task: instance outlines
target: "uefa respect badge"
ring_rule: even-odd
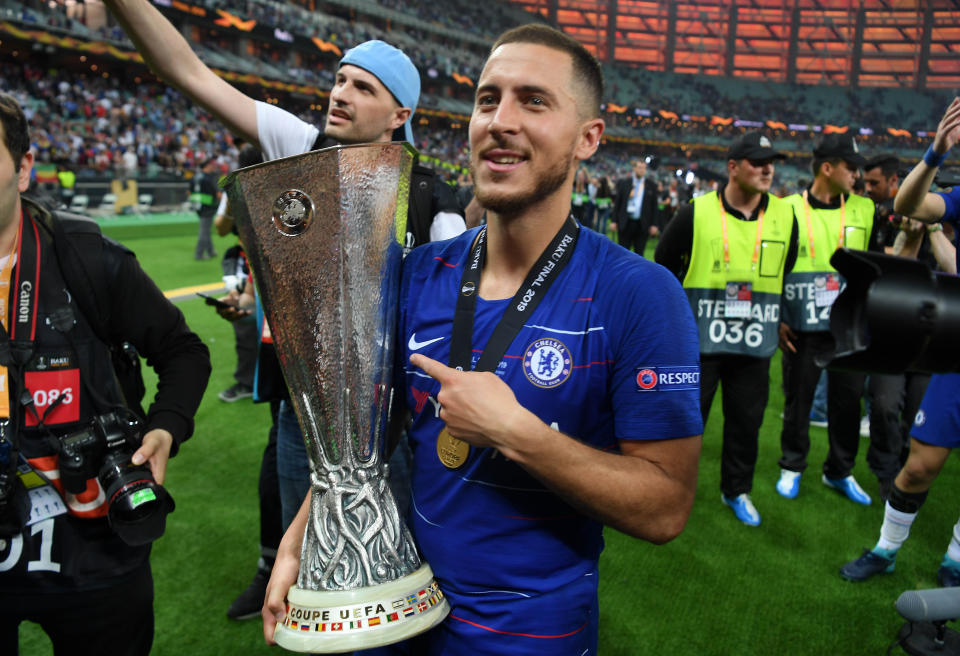
[[[650,367],[642,366],[637,369],[636,382],[638,392],[667,391],[687,391],[699,389],[700,377],[700,367],[695,365],[687,366],[662,366]]]

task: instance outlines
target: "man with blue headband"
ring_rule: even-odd
[[[323,130],[274,105],[255,100],[229,84],[203,63],[174,25],[147,0],[106,0],[106,4],[150,67],[161,78],[210,112],[234,133],[260,148],[266,161],[342,144],[400,141],[414,142],[411,121],[419,100],[420,74],[406,53],[380,40],[367,41],[347,51],[339,63]],[[425,242],[452,238],[465,230],[465,223],[452,188],[438,180],[431,169],[415,164],[412,174],[405,252]],[[297,419],[288,401],[279,402],[276,454],[283,528],[290,524],[309,488],[309,462]],[[227,613],[234,620],[258,617],[276,545],[261,545],[262,561],[251,585],[239,596]],[[391,462],[393,486],[405,485],[405,462],[398,461],[406,451],[404,446]]]
[[[336,145],[404,140],[413,142],[411,122],[419,100],[420,76],[415,66],[402,51],[380,40],[368,41],[348,50],[339,63],[335,85],[330,91],[330,102],[323,131],[278,107],[255,100],[229,84],[201,61],[178,30],[148,0],[105,0],[106,4],[152,70],[161,78],[208,111],[238,136],[257,146],[268,160],[299,154],[318,148]],[[457,235],[466,228],[454,196],[448,185],[436,184],[431,170],[415,166],[411,197],[411,210],[406,246],[407,250],[427,241],[446,239]],[[432,189],[432,196],[416,196]]]

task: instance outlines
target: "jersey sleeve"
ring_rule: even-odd
[[[942,220],[949,222],[956,226],[960,223],[960,187],[955,187],[947,192],[937,192],[943,199],[945,206],[945,211]]]
[[[648,440],[669,439],[701,435],[703,431],[699,400],[700,366],[697,328],[685,294],[676,278],[665,268],[647,261],[632,259],[621,266],[621,273],[611,276],[612,315],[620,314],[620,320],[608,321],[614,364],[610,390],[614,412],[615,436],[618,440]]]
[[[258,139],[266,161],[301,154],[310,151],[320,131],[316,127],[305,122],[289,112],[280,108],[257,100],[256,104]]]

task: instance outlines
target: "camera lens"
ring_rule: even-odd
[[[79,454],[61,454],[59,460],[59,469],[61,481],[66,491],[75,494],[81,494],[86,488],[86,482],[90,475],[86,472],[89,468],[85,458]]]
[[[105,459],[99,475],[100,482],[105,491],[109,506],[108,518],[113,529],[123,541],[132,546],[148,544],[161,536],[165,529],[166,515],[174,510],[175,505],[171,496],[161,485],[157,484],[149,468],[145,465],[132,465],[129,453],[110,453]]]

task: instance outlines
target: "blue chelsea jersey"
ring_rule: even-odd
[[[618,440],[656,440],[700,435],[698,330],[678,280],[665,269],[582,227],[571,259],[508,348],[496,372],[512,389],[519,403],[555,429],[602,450],[616,450]],[[404,396],[413,421],[409,435],[414,454],[412,528],[425,557],[447,590],[464,593],[557,590],[594,570],[602,545],[601,525],[578,512],[495,449],[471,447],[469,459],[455,471],[445,468],[436,454],[436,441],[444,423],[438,418],[440,384],[409,363],[412,353],[420,353],[446,364],[449,360],[452,324],[463,268],[477,233],[475,228],[450,241],[422,245],[406,258],[402,279],[398,352]],[[472,340],[474,365],[511,300],[486,301],[478,298]]]
[[[950,223],[954,226],[955,230],[954,244],[956,245],[960,239],[957,235],[956,229],[960,227],[960,186],[952,188],[948,191],[938,193],[943,199],[945,206],[944,216],[942,216],[941,221]],[[960,248],[958,248],[956,256],[956,261],[958,265],[958,271],[960,271]]]

